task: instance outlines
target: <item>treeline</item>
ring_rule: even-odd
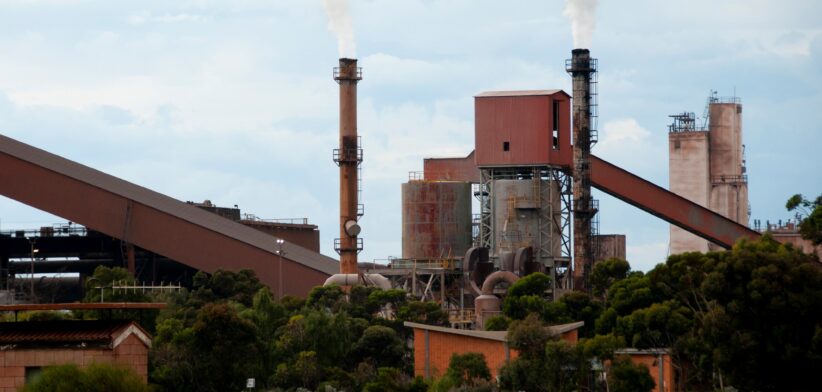
[[[337,286],[314,288],[305,300],[287,296],[277,301],[250,271],[198,274],[191,289],[150,298],[140,293],[104,293],[108,301],[165,301],[170,306],[155,314],[124,312],[113,316],[139,319],[155,335],[150,354],[150,382],[155,390],[184,391],[221,391],[244,390],[246,379],[255,378],[257,390],[381,391],[516,390],[539,391],[649,391],[654,385],[647,368],[614,355],[617,348],[669,348],[682,389],[698,391],[718,390],[731,386],[739,390],[805,390],[814,383],[815,370],[822,369],[822,273],[818,259],[766,236],[755,242],[739,242],[731,251],[677,254],[647,273],[631,271],[627,261],[614,259],[597,264],[592,273],[593,295],[573,291],[554,302],[545,297],[551,279],[543,274],[532,274],[511,285],[503,303],[503,315],[488,321],[489,329],[508,330],[509,344],[521,354],[499,370],[498,380],[492,380],[483,356],[475,354],[456,355],[442,377],[434,381],[414,378],[410,330],[402,326],[407,321],[447,326],[447,316],[436,303],[409,300],[406,292],[354,286],[347,295]],[[572,345],[548,335],[544,326],[585,320],[579,344]],[[88,284],[95,287],[130,278],[125,270],[100,267]],[[99,301],[100,290],[88,290],[88,301]],[[75,316],[79,318],[105,317],[88,311]]]

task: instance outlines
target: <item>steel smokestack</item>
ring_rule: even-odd
[[[361,68],[357,67],[357,60],[349,58],[339,58],[339,67],[334,69],[334,78],[340,86],[339,148],[334,150],[334,161],[339,166],[340,180],[340,237],[335,242],[335,249],[340,256],[340,274],[358,274],[357,254],[362,250],[362,239],[358,237],[361,229],[358,223],[360,212],[358,179],[359,175],[359,166],[362,161],[362,153],[357,132],[357,84],[362,78]]]
[[[593,266],[593,251],[592,218],[597,212],[591,196],[590,181],[590,154],[592,143],[596,141],[592,136],[592,101],[594,94],[591,81],[596,71],[596,59],[591,59],[589,49],[573,49],[572,58],[566,61],[566,70],[572,75],[573,95],[573,169],[573,174],[574,250],[574,289],[590,291],[591,287],[589,279]]]

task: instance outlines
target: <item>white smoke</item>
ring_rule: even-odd
[[[337,38],[339,55],[341,57],[352,58],[356,58],[356,47],[355,43],[351,17],[349,13],[348,0],[322,0],[323,5],[329,19],[328,26],[329,30],[335,33]]]
[[[566,0],[566,6],[563,13],[571,22],[573,39],[574,43],[574,48],[590,48],[592,36],[595,26],[595,10],[598,0]]]

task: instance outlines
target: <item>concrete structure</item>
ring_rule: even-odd
[[[615,350],[615,356],[627,356],[634,364],[641,364],[647,367],[651,376],[656,384],[652,392],[667,392],[679,390],[677,381],[674,373],[674,369],[668,349],[647,349],[641,350],[630,348]]]
[[[713,94],[708,100],[706,111],[708,115],[706,127],[698,125],[692,112],[670,116],[675,120],[669,127],[669,187],[671,191],[738,223],[747,226],[749,217],[747,179],[745,172],[744,145],[742,143],[742,106],[738,97],[718,98]],[[719,246],[673,225],[670,229],[670,254],[676,254],[688,251],[704,252],[719,249]]]
[[[508,346],[507,331],[475,331],[449,328],[409,322],[404,322],[405,326],[413,329],[414,335],[414,376],[421,376],[427,378],[437,378],[442,376],[447,369],[451,358],[454,354],[463,354],[471,352],[483,354],[491,374],[492,378],[497,376],[500,369],[506,362],[517,357],[519,353]],[[572,344],[578,343],[578,331],[585,323],[581,322],[546,327],[553,335]]]
[[[72,363],[82,367],[95,363],[109,363],[123,365],[132,369],[145,381],[147,377],[148,351],[151,344],[151,339],[148,333],[133,321],[69,320],[61,321],[17,322],[0,323],[0,392],[9,392],[16,391],[46,366]]]
[[[402,185],[402,258],[413,260],[428,260],[455,259],[463,256],[472,245],[471,186],[468,182],[445,181],[410,181]]]

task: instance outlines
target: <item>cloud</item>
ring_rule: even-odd
[[[599,140],[592,152],[599,157],[644,177],[649,177],[658,179],[660,175],[667,174],[667,132],[661,131],[656,136],[640,125],[635,118],[621,118],[607,121],[602,125]]]
[[[127,22],[131,25],[135,25],[136,26],[153,23],[161,23],[165,24],[169,23],[190,22],[204,22],[209,20],[209,17],[204,15],[184,13],[155,15],[150,12],[145,11],[138,14],[131,15],[127,18]]]

